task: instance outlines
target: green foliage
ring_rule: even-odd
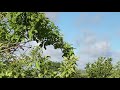
[[[68,44],[63,41],[63,35],[58,31],[60,31],[57,26],[55,26],[53,22],[52,22],[47,18],[46,18],[44,13],[36,12],[6,12],[4,16],[4,18],[1,19],[0,28],[0,42],[4,43],[5,40],[8,45],[8,41],[13,47],[13,43],[17,44],[26,41],[24,40],[31,41],[37,41],[35,42],[40,43],[39,47],[44,47],[46,50],[46,46],[51,45],[53,45],[55,49],[59,48],[62,49],[62,50],[64,54],[62,55],[68,57],[70,55],[74,54],[73,50],[73,46],[72,48],[71,45]],[[4,20],[5,17],[7,20]],[[5,13],[1,13],[1,15],[3,14]],[[8,48],[10,47],[5,47]]]
[[[112,75],[108,78],[120,78],[120,61],[118,62],[117,63],[114,67],[112,71]]]
[[[64,60],[61,65],[59,69],[60,70],[60,74],[59,77],[62,78],[72,78],[75,73],[76,75],[76,70],[75,72],[76,68],[76,62],[77,58],[74,56],[70,56],[70,58],[69,59],[65,57],[64,56]]]
[[[98,58],[98,61],[94,62],[96,63],[90,64],[88,63],[86,66],[86,71],[88,74],[90,78],[106,78],[110,76],[111,75],[111,71],[113,67],[111,63],[112,59],[111,58],[107,58],[107,59],[103,57]]]
[[[63,50],[64,53],[66,51],[66,53],[64,55],[66,55],[66,53],[68,53],[67,44],[66,43],[64,45],[63,38],[61,34],[59,31],[58,27],[56,27],[53,22],[50,21],[48,18],[45,17],[44,13],[39,13],[39,12],[11,12],[11,13],[7,13],[7,14],[5,18],[7,18],[7,22],[6,23],[4,23],[5,25],[4,25],[4,28],[1,27],[2,28],[2,32],[3,32],[0,36],[1,36],[1,38],[3,38],[8,41],[20,42],[26,39],[32,40],[31,41],[42,42],[40,44],[41,47],[44,47],[46,49],[46,47],[47,45],[53,45],[55,47],[56,50],[57,48],[62,48],[67,50]],[[9,31],[14,30],[12,32],[15,32],[13,34],[10,34],[10,32],[8,32],[8,34],[6,33],[8,31],[8,27],[11,29]],[[6,36],[8,36],[8,38],[5,38]],[[9,24],[9,26],[7,24]],[[5,33],[5,35],[3,33]],[[3,34],[4,36],[2,36]],[[9,40],[10,38],[11,40]],[[70,46],[68,48],[70,48]],[[3,23],[2,26],[3,26]],[[5,29],[3,30],[3,29]],[[26,35],[27,34],[27,35]]]
[[[1,78],[5,77],[10,78],[12,77],[17,78],[38,78],[36,77],[43,78],[57,78],[71,77],[75,72],[76,64],[75,64],[77,59],[74,54],[73,47],[69,44],[63,41],[63,36],[60,32],[59,28],[52,23],[47,17],[46,18],[44,13],[36,12],[0,12],[0,53],[1,67],[0,76]],[[64,59],[63,62],[59,63],[56,63],[49,60],[48,56],[43,56],[42,48],[46,49],[46,45],[47,47],[49,45],[53,45],[55,49],[59,49],[58,48],[62,50]],[[38,45],[40,46],[34,47],[34,48],[29,55],[25,55],[23,52],[19,58],[15,55],[14,57],[15,51],[17,51],[20,49],[24,50],[23,48],[25,44],[31,42],[31,41],[35,41],[40,44]]]
[[[11,59],[10,58],[6,58],[9,59],[5,61],[1,61],[0,64],[0,77],[3,78],[71,78],[74,73],[75,75],[74,67],[75,69],[75,61],[77,59],[72,56],[68,61],[66,57],[65,59],[66,60],[61,63],[58,63],[50,61],[48,57],[44,56],[42,56],[42,49],[38,46],[34,48],[30,53],[30,55],[26,56],[28,55],[21,55],[20,58],[16,59],[16,56],[15,58],[14,56],[15,60],[7,61]],[[72,61],[69,61],[72,60],[74,60],[74,64]]]
[[[8,78],[6,77],[11,78],[37,78],[35,77],[45,78],[52,77],[53,74],[51,73],[55,70],[51,68],[52,69],[48,68],[51,67],[52,62],[47,59],[49,58],[45,57],[42,57],[40,53],[38,52],[39,48],[37,46],[36,48],[32,50],[30,54],[32,55],[30,56],[23,55],[17,60],[7,62],[9,61],[1,61],[0,66],[0,77],[5,78],[3,77]]]

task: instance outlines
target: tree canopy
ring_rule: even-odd
[[[60,32],[60,29],[52,22],[47,17],[46,18],[44,13],[36,12],[1,12],[0,15],[0,48],[1,62],[3,66],[0,67],[2,67],[1,72],[2,73],[1,77],[27,77],[52,77],[71,77],[72,74],[75,73],[76,63],[77,58],[75,57],[73,49],[74,49],[72,46],[63,40],[63,36]],[[41,50],[41,48],[47,49],[45,47],[49,45],[53,45],[55,49],[56,49],[60,48],[63,53],[62,58],[63,56],[64,61],[58,66],[60,67],[56,69],[49,65],[57,65],[57,63],[50,62],[46,56],[44,58],[41,54],[43,53],[39,51]],[[34,48],[31,52],[30,56],[22,55],[18,60],[16,56],[13,56],[14,52],[18,50],[18,49],[22,49],[23,50],[25,44],[32,41],[36,41],[39,45],[39,47]],[[2,74],[4,73],[4,69],[8,69],[8,72],[6,76],[6,74]],[[26,69],[25,67],[27,67],[26,65],[30,66],[30,70],[29,68]],[[16,67],[14,72],[13,67]],[[16,75],[15,72],[19,74]],[[30,48],[32,47],[28,47],[26,48]],[[13,62],[12,63],[12,64],[9,63]],[[51,69],[52,67],[52,71]],[[29,71],[29,75],[28,73]]]
[[[102,57],[98,58],[98,60],[92,64],[88,63],[86,66],[86,71],[88,74],[90,78],[106,78],[110,76],[111,75],[111,71],[113,67],[111,62],[112,60],[112,58],[108,58],[106,59],[105,57]]]
[[[14,51],[19,47],[23,48],[21,47],[23,46],[19,44],[24,44],[31,41],[37,41],[35,42],[40,43],[39,45],[40,47],[44,47],[46,50],[46,46],[51,45],[53,45],[55,49],[60,48],[62,50],[63,54],[63,56],[67,57],[72,55],[74,54],[73,49],[73,47],[67,43],[63,41],[63,36],[60,32],[59,28],[58,27],[54,25],[54,23],[49,20],[45,15],[44,13],[36,12],[4,12],[6,13],[1,13],[0,16],[1,20],[0,21],[0,38],[1,46],[3,45],[4,49],[7,49],[9,51]],[[7,46],[4,45],[6,45],[7,43]],[[2,46],[1,48],[3,49]],[[14,50],[11,50],[12,49]]]

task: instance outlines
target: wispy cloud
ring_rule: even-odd
[[[75,26],[79,27],[83,25],[87,25],[85,26],[90,25],[96,25],[100,24],[102,20],[104,17],[105,16],[101,13],[90,15],[90,12],[89,14],[87,13],[82,13],[78,16],[80,17],[76,17],[75,22]],[[92,13],[91,12],[91,14],[92,14]]]
[[[51,21],[56,22],[58,21],[59,13],[60,12],[43,12],[47,15],[45,16],[48,17]]]
[[[95,61],[98,57],[102,56],[107,57],[112,57],[114,53],[111,48],[110,41],[104,38],[102,39],[103,38],[99,39],[99,38],[95,33],[90,30],[85,30],[84,32],[84,29],[81,33],[83,34],[83,36],[79,38],[78,36],[78,42],[80,45],[79,53],[78,56],[80,56],[80,60],[78,62],[79,67],[83,67],[82,68],[84,67],[86,63]]]
[[[83,42],[82,42],[84,47],[82,48],[84,49],[82,49],[84,53],[86,53],[90,55],[91,54],[93,56],[97,56],[98,57],[100,55],[107,55],[108,52],[110,52],[110,44],[108,40],[105,40],[105,38],[103,39],[101,38],[100,40],[98,37],[94,32],[90,31],[84,31],[83,34]]]
[[[97,42],[96,42],[91,45],[86,45],[86,47],[85,47],[81,50],[81,54],[85,54],[90,56],[91,57],[96,57],[103,56],[107,57],[111,56],[111,52],[109,44],[109,42],[105,41],[99,41]]]

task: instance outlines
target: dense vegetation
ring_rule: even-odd
[[[52,22],[47,17],[46,18],[44,13],[36,12],[1,12],[0,15],[0,77],[3,78],[119,78],[120,76],[120,64],[118,61],[117,65],[113,66],[111,62],[112,62],[112,58],[110,58],[100,57],[96,62],[92,63],[88,63],[85,68],[85,70],[82,70],[78,69],[76,62],[79,59],[75,56],[74,52],[74,48],[71,45],[64,41],[63,36],[60,32],[59,28]],[[63,56],[63,58],[62,62],[53,62],[50,57],[46,55],[45,57],[43,54],[43,49],[46,49],[46,46],[50,46],[48,45],[53,45],[55,49],[60,49],[63,53],[62,58]],[[27,43],[31,42],[34,41],[38,43],[38,45],[33,47],[32,47],[28,45],[26,46]],[[25,48],[30,49],[30,53],[24,53],[26,52]],[[19,57],[17,54],[21,49],[23,53],[19,53]]]

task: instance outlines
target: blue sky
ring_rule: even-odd
[[[120,45],[119,41],[120,41],[119,35],[120,31],[120,13],[116,12],[118,13],[112,12],[114,13],[110,12],[101,12],[103,13],[97,12],[88,12],[84,13],[80,12],[64,12],[62,13],[61,14],[60,12],[58,25],[59,27],[62,31],[64,35],[65,40],[71,42],[76,36],[77,35],[82,35],[82,34],[81,30],[88,29],[94,32],[95,32],[99,39],[100,38],[106,37],[110,39],[112,46],[113,44],[112,48],[116,50],[118,50]],[[98,16],[100,19],[101,20],[97,22],[100,24],[93,23],[92,25],[92,21],[87,23],[87,20],[85,24],[84,21],[82,25],[82,22],[83,20],[80,21],[79,17],[80,19],[81,14],[87,14],[86,16],[86,20],[88,17],[88,19],[96,16],[96,14],[99,15],[99,14],[104,16],[102,17],[103,16]],[[74,25],[78,22],[80,22],[81,25]],[[78,21],[75,19],[79,19],[79,20]]]
[[[76,55],[80,57],[80,61],[79,59],[78,64],[82,69],[84,67],[86,63],[91,62],[93,62],[96,58],[100,56],[113,57],[113,63],[119,61],[120,59],[120,13],[118,12],[47,12],[47,16],[60,28],[64,36],[64,40],[68,42],[73,45],[76,49],[75,51]]]

